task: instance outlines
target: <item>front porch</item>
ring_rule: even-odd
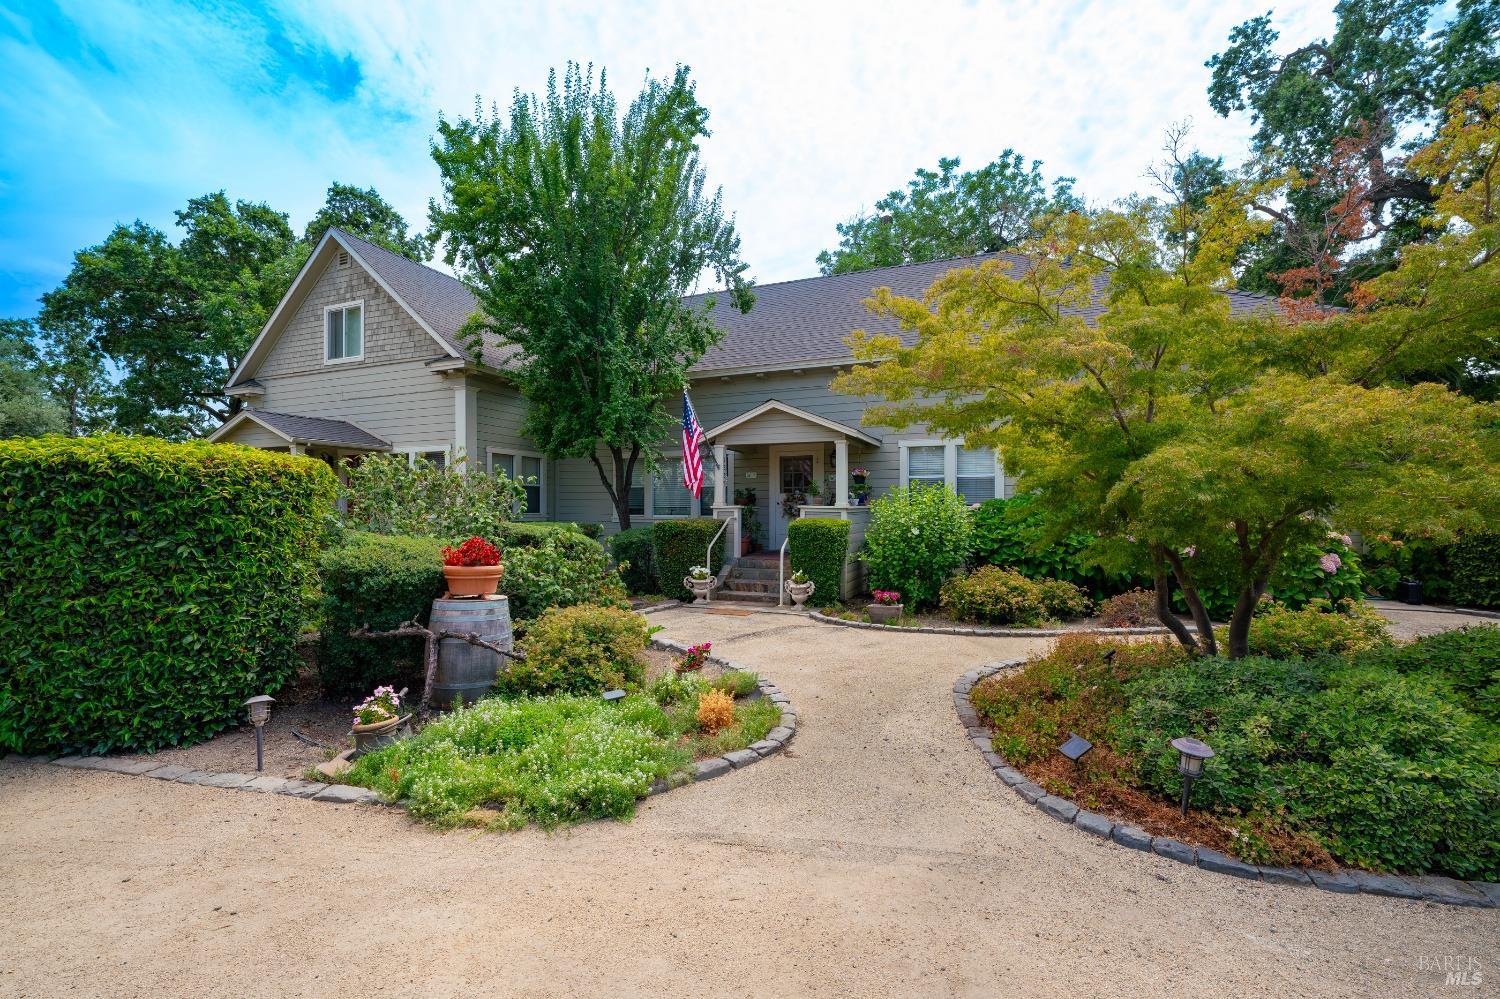
[[[714,466],[712,516],[730,521],[728,544],[731,559],[760,547],[774,556],[785,544],[789,522],[802,517],[823,517],[851,521],[850,556],[861,548],[868,514],[868,485],[857,481],[853,471],[882,443],[864,431],[771,399],[754,409],[707,432],[704,437],[713,448]],[[860,563],[851,557],[845,564],[845,593],[861,588]]]

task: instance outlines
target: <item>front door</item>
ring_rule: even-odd
[[[788,521],[798,516],[797,507],[808,502],[807,489],[821,473],[821,455],[812,451],[784,450],[776,449],[771,455],[776,492],[772,495],[770,526],[771,549],[778,550],[785,539]]]

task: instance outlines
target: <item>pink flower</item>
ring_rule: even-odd
[[[1182,555],[1185,557],[1191,558],[1196,555],[1196,546],[1189,546],[1182,551]]]
[[[1320,566],[1324,572],[1330,575],[1334,574],[1342,567],[1342,562],[1339,556],[1334,553],[1325,553],[1320,557],[1319,562]]]

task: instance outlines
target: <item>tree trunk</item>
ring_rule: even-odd
[[[1152,556],[1155,604],[1157,615],[1162,624],[1170,630],[1182,646],[1192,653],[1196,655],[1199,651],[1197,643],[1178,616],[1172,610],[1170,604],[1170,579],[1163,556],[1153,547]]]
[[[639,445],[634,445],[628,456],[617,446],[610,446],[611,464],[610,473],[606,471],[596,455],[590,457],[612,503],[620,531],[631,528],[630,497],[630,485],[640,450]]]
[[[1267,588],[1269,578],[1275,562],[1270,565],[1256,568],[1255,572],[1242,588],[1238,596],[1228,632],[1228,655],[1232,660],[1248,656],[1248,635],[1255,611]]]
[[[1192,615],[1197,631],[1199,648],[1204,655],[1213,656],[1218,654],[1217,640],[1213,632],[1211,620],[1192,580],[1179,555],[1170,549],[1163,547],[1162,552],[1163,556],[1172,567],[1172,571]]]

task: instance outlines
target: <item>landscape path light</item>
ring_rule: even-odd
[[[1171,740],[1170,745],[1179,752],[1178,770],[1183,779],[1181,802],[1181,814],[1186,817],[1191,786],[1202,774],[1205,760],[1214,756],[1214,752],[1205,742],[1184,736]]]
[[[258,772],[263,770],[263,735],[264,727],[270,716],[271,704],[275,703],[275,699],[267,695],[262,694],[249,698],[243,705],[248,709],[250,721],[255,726],[256,746],[256,768]]]

